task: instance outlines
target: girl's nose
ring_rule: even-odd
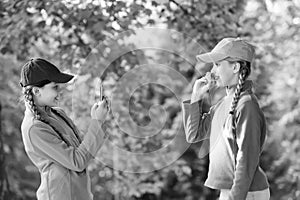
[[[211,69],[211,73],[216,74],[216,70],[217,66],[214,62],[213,64],[213,68]]]

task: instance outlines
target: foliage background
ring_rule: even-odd
[[[300,115],[299,98],[300,94],[299,85],[299,52],[300,2],[296,0],[251,0],[247,1],[231,0],[182,0],[148,1],[144,0],[118,1],[87,1],[79,0],[75,1],[3,0],[0,4],[0,34],[1,124],[0,158],[1,162],[0,187],[0,199],[35,199],[35,192],[39,184],[39,175],[37,170],[28,159],[24,150],[20,130],[24,107],[19,101],[21,90],[18,84],[20,70],[23,63],[31,57],[44,57],[69,72],[77,74],[76,85],[68,85],[65,89],[62,105],[83,131],[88,124],[89,108],[95,98],[95,84],[100,73],[108,95],[113,93],[114,86],[125,73],[143,64],[157,63],[166,65],[181,73],[191,84],[187,85],[179,83],[178,88],[182,99],[189,97],[193,81],[210,68],[210,66],[196,64],[195,55],[202,51],[210,50],[222,37],[237,36],[249,39],[256,47],[256,59],[253,66],[252,78],[256,83],[256,91],[268,122],[268,136],[261,162],[263,168],[267,173],[271,190],[271,199],[299,199],[300,195],[299,131]],[[96,160],[88,166],[91,174],[95,199],[187,199],[217,199],[217,191],[209,190],[202,185],[206,177],[208,158],[198,158],[202,143],[192,145],[173,163],[165,168],[148,173],[127,173],[110,167]],[[149,152],[161,148],[179,134],[168,154],[173,156],[186,147],[183,130],[178,132],[178,126],[181,122],[181,113],[180,102],[169,89],[157,84],[147,84],[137,89],[130,98],[120,102],[120,109],[127,109],[125,102],[129,102],[130,115],[137,124],[146,125],[151,121],[148,112],[151,105],[157,104],[166,110],[166,121],[164,129],[158,134],[146,140],[129,137],[120,131],[112,115],[107,122],[111,142],[131,152]],[[164,161],[163,155],[155,161],[130,159],[126,162],[110,158],[118,156],[107,149],[99,156],[116,167],[125,168],[129,166],[154,167]],[[130,50],[143,43],[158,46],[163,50]],[[158,27],[178,31],[170,33],[153,31],[140,31],[146,27]],[[150,70],[146,81],[156,77]],[[171,53],[162,49],[172,49]],[[166,39],[169,34],[173,37]],[[81,97],[92,97],[87,99]]]

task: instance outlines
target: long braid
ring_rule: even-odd
[[[238,148],[237,143],[236,127],[235,122],[235,112],[238,102],[240,98],[241,93],[247,77],[248,77],[251,72],[251,63],[246,61],[235,61],[238,62],[240,64],[240,68],[239,75],[238,83],[234,94],[231,106],[229,113],[231,117],[231,125],[234,143],[233,142],[234,147],[232,147],[236,149]],[[234,159],[235,167],[236,165],[236,153]]]
[[[44,118],[41,115],[38,108],[35,103],[34,101],[32,89],[34,87],[30,86],[27,86],[23,88],[23,93],[25,102],[27,102],[30,108],[34,115],[34,118],[43,122],[49,125],[60,137],[69,147],[70,145],[70,143],[68,142],[63,138],[61,133],[53,126]]]
[[[235,111],[238,104],[243,87],[247,77],[250,75],[251,71],[251,63],[246,61],[237,61],[240,65],[239,77],[238,82],[233,98],[230,111],[229,112],[229,113],[232,117],[232,130],[234,134],[234,138],[236,139],[235,128],[236,130],[235,121]]]
[[[235,110],[237,106],[238,102],[240,98],[240,95],[241,93],[246,79],[249,75],[251,71],[250,64],[250,63],[242,61],[238,61],[240,64],[241,68],[239,72],[239,77],[237,86],[234,94],[233,99],[231,106],[231,108],[229,112],[229,114],[234,115]]]

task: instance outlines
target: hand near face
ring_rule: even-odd
[[[103,100],[96,103],[92,106],[91,111],[91,115],[92,119],[100,120],[100,121],[104,122],[106,118],[107,114],[109,110],[109,103],[107,99],[103,99]]]
[[[198,101],[203,98],[205,93],[209,91],[209,89],[210,89],[215,86],[216,82],[214,78],[214,76],[211,72],[207,72],[205,76],[201,78],[196,80],[194,86],[193,85],[193,90],[191,98],[191,103]]]

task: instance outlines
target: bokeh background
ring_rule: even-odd
[[[204,142],[187,145],[182,127],[181,108],[181,101],[190,95],[193,82],[212,67],[196,63],[195,55],[209,50],[220,40],[225,37],[239,37],[247,39],[256,46],[256,55],[253,65],[251,78],[255,83],[255,90],[268,123],[268,135],[261,161],[261,166],[266,172],[269,180],[272,200],[293,200],[300,199],[300,144],[299,140],[300,122],[300,71],[300,0],[294,0],[128,0],[61,0],[0,0],[0,101],[1,105],[0,148],[0,199],[32,200],[36,199],[35,194],[40,182],[39,173],[28,158],[24,150],[20,130],[25,105],[20,101],[21,91],[19,80],[21,66],[31,57],[42,57],[49,60],[65,71],[76,75],[76,79],[65,87],[61,105],[74,120],[83,133],[88,125],[90,107],[97,98],[97,83],[101,80],[104,85],[106,96],[114,96],[116,111],[110,114],[106,123],[111,145],[104,146],[97,159],[90,163],[89,168],[95,200],[139,200],[210,200],[217,199],[218,191],[210,190],[203,185],[207,173],[208,159],[203,149]],[[136,77],[146,83],[129,91],[130,96],[122,96],[122,91],[115,87],[123,76],[143,65],[145,70]],[[153,120],[165,122],[158,134],[141,137],[132,137],[139,132],[139,127],[147,126]],[[111,146],[115,146],[128,152],[137,153],[154,152],[167,146],[166,151],[154,157],[143,157],[125,156]],[[189,84],[176,78],[170,83],[166,71],[159,73],[157,66],[168,66],[170,74],[176,70]],[[217,91],[209,99],[213,102],[222,96],[222,91]],[[120,129],[120,120],[126,124],[127,133]],[[128,115],[122,115],[122,110],[127,110],[132,121],[128,122]],[[159,83],[150,83],[154,79],[160,79]],[[140,173],[146,168],[148,172]]]

